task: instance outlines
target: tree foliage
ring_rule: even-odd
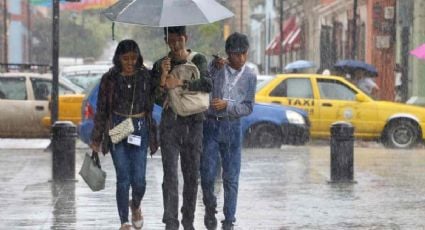
[[[209,57],[213,54],[217,54],[220,51],[224,50],[224,44],[221,23],[215,23],[206,25],[190,26],[187,27],[188,41],[187,46],[195,51],[203,53]],[[164,28],[132,26],[128,26],[126,27],[131,33],[131,37],[137,41],[146,60],[154,61],[166,55],[169,49],[165,42]]]
[[[97,13],[85,12],[78,15],[74,13],[61,11],[60,15],[59,36],[59,55],[62,57],[89,58],[97,59],[102,53],[109,38],[110,40],[110,22],[102,21]],[[35,15],[34,18],[32,28],[32,55],[31,60],[38,63],[51,63],[52,45],[52,19]]]
[[[105,50],[114,50],[110,47],[112,39],[112,22],[103,17],[99,11],[86,11],[78,14],[67,11],[61,11],[60,16],[60,57],[93,58],[96,60],[102,55]],[[123,39],[132,39],[136,40],[146,61],[154,61],[165,55],[168,51],[168,47],[164,41],[164,35],[163,28],[150,27],[146,27],[116,23],[114,35],[117,42]],[[212,55],[224,50],[224,45],[221,22],[211,24],[194,26],[188,26],[187,30],[189,39],[188,46],[194,50],[203,53],[209,57]],[[41,63],[51,63],[52,29],[52,22],[51,18],[38,17],[34,20],[32,31],[33,41],[32,60]]]

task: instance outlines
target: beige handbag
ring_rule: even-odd
[[[181,116],[187,116],[198,113],[203,112],[208,109],[209,105],[209,93],[198,91],[190,91],[181,87],[177,87],[168,91],[169,100],[169,104],[173,111],[177,114]],[[200,74],[198,68],[190,60],[196,53],[192,52],[188,59],[188,63],[181,64],[174,67],[170,74],[179,79],[184,80],[190,81],[195,80],[200,78]]]
[[[122,140],[127,137],[132,133],[133,133],[134,129],[132,118],[128,118],[126,119],[109,131],[109,133],[112,143],[116,144]]]
[[[134,128],[132,119],[133,118],[129,117],[113,128],[109,130],[109,135],[111,139],[112,143],[116,144],[127,137],[134,132]],[[132,114],[133,110],[133,106],[135,94],[136,83],[135,82],[133,89],[133,95],[130,112],[129,114]],[[133,80],[136,81],[136,80],[137,79]]]

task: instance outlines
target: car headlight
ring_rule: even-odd
[[[289,122],[289,123],[294,124],[305,124],[305,120],[302,115],[297,112],[289,110],[286,111],[286,116]]]

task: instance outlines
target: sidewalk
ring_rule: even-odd
[[[355,184],[329,184],[329,146],[315,146],[295,147],[285,146],[281,149],[244,149],[239,194],[236,229],[241,230],[274,229],[278,230],[285,229],[425,229],[425,149],[420,149],[403,151],[379,148],[355,148]],[[38,149],[0,149],[0,229],[82,229],[119,229],[119,221],[115,201],[115,175],[110,155],[101,158],[103,168],[107,171],[106,189],[100,192],[92,192],[80,177],[76,175],[77,182],[58,184],[50,182],[51,176],[51,153]],[[147,191],[142,204],[145,220],[144,228],[149,230],[164,229],[161,219],[162,215],[162,167],[159,153],[152,158],[148,158],[147,177]],[[203,215],[202,194],[199,188],[195,225],[195,229],[203,229]],[[76,158],[76,172],[80,168],[84,154],[88,149],[78,148]],[[219,203],[219,221],[222,217],[222,189],[218,191]]]

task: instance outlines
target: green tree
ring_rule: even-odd
[[[77,14],[69,12],[62,12],[60,23],[60,56],[85,58],[90,57],[96,59],[103,53],[104,46],[111,35],[108,24],[100,20],[94,13],[88,12],[83,12],[77,15]]]
[[[51,25],[52,23],[50,19],[43,17],[38,16],[34,16],[32,27],[32,57],[30,58],[31,62],[42,64],[51,64],[52,46]]]
[[[188,47],[193,49],[206,55],[209,59],[212,54],[222,53],[224,49],[224,42],[222,38],[221,22],[211,24],[195,26],[188,26],[187,31],[189,39],[188,42]],[[127,29],[131,31],[131,37],[137,41],[146,60],[154,61],[166,55],[168,51],[168,47],[164,40],[164,32],[163,28],[132,26],[126,26]]]
[[[61,11],[60,18],[59,50],[60,57],[92,58],[97,59],[102,53],[108,40],[111,39],[111,32],[110,27],[111,23],[100,19],[98,11],[96,12],[87,11],[80,14],[76,14],[72,12]],[[36,15],[34,17],[32,29],[32,55],[31,60],[38,63],[51,64],[52,44],[52,22],[51,18],[47,18]]]

